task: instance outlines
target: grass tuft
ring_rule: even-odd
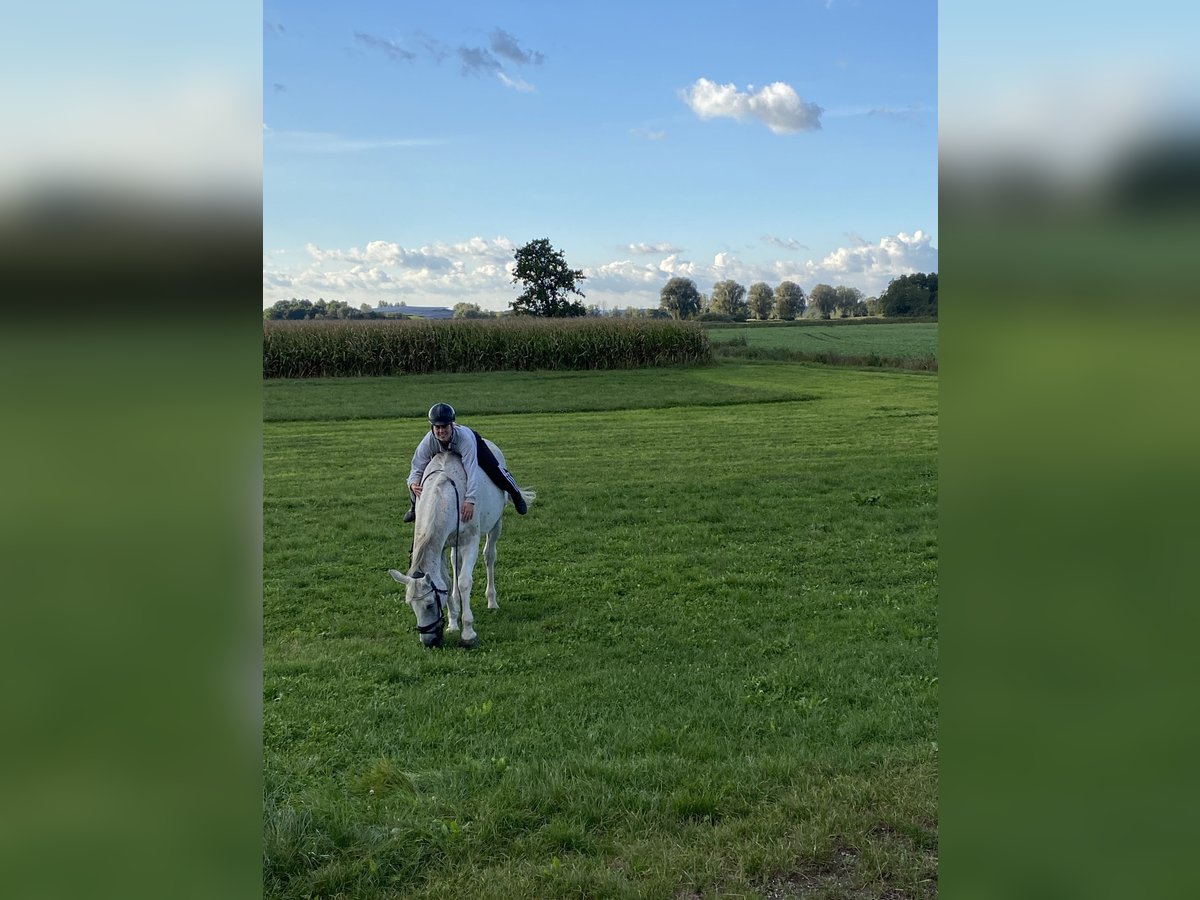
[[[418,792],[411,776],[401,771],[392,760],[384,757],[374,761],[366,771],[359,775],[355,781],[355,787],[361,793],[374,797],[383,798],[398,793],[414,797]]]

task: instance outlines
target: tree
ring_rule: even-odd
[[[569,294],[585,295],[577,286],[585,277],[581,270],[570,270],[562,252],[554,249],[547,238],[531,241],[514,252],[515,264],[511,283],[525,285],[525,290],[510,305],[514,312],[545,317],[585,316],[586,310],[581,302],[567,299]]]
[[[358,319],[379,317],[373,308],[364,303],[359,309],[352,308],[346,301],[327,301],[321,298],[315,303],[307,299],[292,299],[279,301],[263,311],[263,319],[291,319],[295,320],[310,319]]]
[[[822,318],[827,320],[836,309],[838,297],[834,286],[822,283],[815,285],[809,295],[810,305],[810,311]]]
[[[756,319],[764,320],[769,317],[774,305],[774,294],[769,285],[764,282],[758,282],[751,285],[748,295],[748,306],[751,316]]]
[[[459,302],[453,307],[452,314],[452,318],[463,318],[472,319],[491,318],[491,313],[482,310],[478,304],[463,302]]]
[[[777,319],[784,320],[792,320],[803,315],[806,308],[806,301],[804,291],[794,282],[784,280],[775,290],[775,307],[774,314]]]
[[[860,289],[844,286],[838,286],[834,289],[836,296],[836,309],[843,317],[851,317],[862,302],[863,295]]]
[[[938,314],[937,287],[937,273],[905,275],[891,281],[879,298],[878,306],[881,314],[888,317],[898,317],[931,316],[936,318]]]
[[[745,301],[746,288],[732,279],[719,281],[714,285],[710,305],[710,311],[716,313],[733,317],[746,315],[747,305]]]
[[[660,291],[660,307],[675,319],[689,319],[694,317],[699,313],[701,302],[701,297],[696,285],[691,279],[677,276],[670,279]]]

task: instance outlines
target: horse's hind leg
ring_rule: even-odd
[[[497,552],[497,546],[502,524],[502,517],[487,535],[485,551],[485,558],[487,578],[486,593],[489,609],[498,609],[497,595],[495,583],[495,564]]]

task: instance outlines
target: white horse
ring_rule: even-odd
[[[388,570],[393,579],[406,585],[406,600],[416,616],[418,637],[426,647],[442,645],[443,630],[458,630],[461,606],[461,645],[471,648],[478,643],[470,601],[474,570],[482,537],[487,536],[485,551],[488,609],[498,609],[495,581],[496,546],[501,532],[502,516],[508,496],[481,471],[477,479],[477,492],[474,514],[470,522],[461,521],[460,512],[466,489],[466,474],[460,456],[450,452],[441,452],[427,464],[422,481],[423,489],[416,503],[415,532],[410,571],[407,575],[394,569]],[[502,452],[490,439],[487,444],[503,469],[505,464]],[[445,552],[451,550],[452,578],[446,576]],[[531,491],[522,491],[522,495],[530,505],[537,495]]]

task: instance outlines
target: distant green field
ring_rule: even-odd
[[[709,337],[714,347],[744,340],[747,347],[751,349],[791,351],[805,353],[829,351],[847,356],[868,356],[873,353],[880,357],[911,359],[938,358],[938,322],[921,323],[812,325],[796,325],[747,324],[742,326],[714,328],[709,330]]]
[[[486,377],[463,373],[348,379],[273,379],[264,381],[264,420],[390,418],[419,420],[428,410],[431,395],[443,398],[468,415],[516,413],[527,414],[690,406],[700,403],[713,406],[746,405],[808,399],[813,395],[802,385],[826,380],[820,373],[810,373],[807,379],[797,379],[791,368],[764,367],[697,366],[656,369],[614,370],[599,382],[591,372],[577,371],[495,373]]]
[[[619,898],[718,896],[928,898],[937,896],[937,375],[790,363],[727,362],[697,369],[459,375],[267,383],[263,436],[264,742],[264,897]],[[407,568],[412,529],[401,524],[409,459],[435,399],[459,405],[462,420],[498,442],[521,485],[539,494],[527,517],[506,513],[497,567],[499,610],[487,610],[479,566],[474,602],[480,647],[424,650],[413,632],[414,619],[386,568]]]

